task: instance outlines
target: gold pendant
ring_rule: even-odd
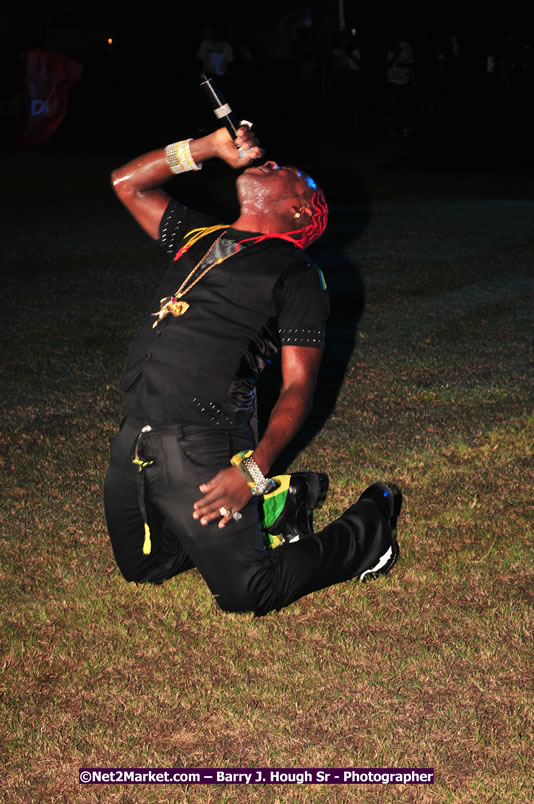
[[[156,321],[153,324],[153,328],[169,314],[170,314],[174,317],[178,317],[184,314],[188,310],[190,306],[187,302],[179,300],[173,296],[162,306],[159,312],[152,314],[156,317]],[[160,301],[165,303],[165,298]]]
[[[169,306],[168,312],[170,312],[174,317],[178,317],[184,314],[190,306],[187,302],[183,301],[170,301]]]

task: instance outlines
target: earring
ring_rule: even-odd
[[[297,219],[301,217],[301,213],[300,212],[296,212],[294,215],[294,218]]]

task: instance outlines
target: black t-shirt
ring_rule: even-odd
[[[321,348],[324,343],[324,333],[329,304],[322,273],[299,248],[279,238],[237,245],[256,234],[233,229],[217,230],[203,237],[175,261],[176,252],[188,241],[191,230],[220,224],[215,218],[188,209],[172,200],[163,216],[160,227],[160,244],[173,259],[153,299],[151,310],[131,343],[125,370],[121,379],[125,415],[150,423],[214,424],[230,428],[247,422],[254,409],[254,386],[259,373],[281,347],[291,345]],[[183,298],[190,306],[182,316],[167,315],[154,326],[162,299],[173,296],[191,271],[203,258],[222,231],[223,236],[210,253],[207,264],[229,253],[233,255],[210,269]],[[192,279],[202,273],[202,265]]]

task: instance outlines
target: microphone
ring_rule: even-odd
[[[200,86],[217,120],[224,125],[233,139],[237,136],[237,130],[240,126],[245,125],[252,129],[252,122],[245,120],[239,120],[230,106],[221,90],[213,78],[209,78],[205,73],[201,73],[201,81]],[[239,149],[240,157],[244,156],[249,151],[243,151],[243,149]]]

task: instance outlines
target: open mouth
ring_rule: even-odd
[[[261,165],[253,165],[246,168],[244,172],[253,172],[257,174],[259,172],[266,175],[271,175],[276,171],[280,170],[279,166],[275,163],[271,162],[268,162]]]
[[[276,170],[279,170],[278,166],[275,167],[273,163],[271,162],[267,162],[262,165],[258,166],[258,169],[262,172],[267,174],[272,173]]]
[[[263,174],[270,174],[273,169],[266,165],[257,166],[259,165],[253,165],[245,169],[244,173],[251,172],[256,173],[260,172]]]

